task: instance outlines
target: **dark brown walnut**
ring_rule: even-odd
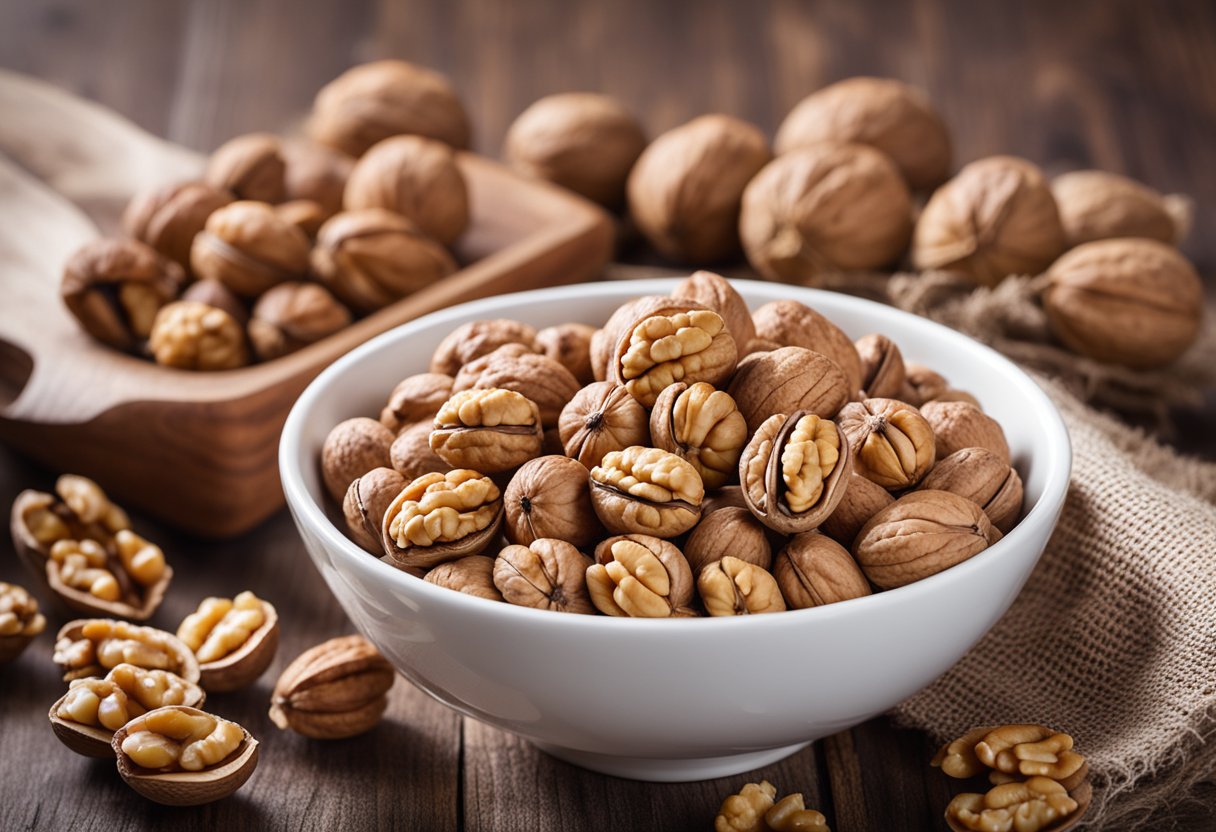
[[[534,402],[539,410],[542,424],[546,429],[556,427],[562,410],[580,389],[577,379],[559,362],[547,356],[522,351],[521,345],[506,345],[465,365],[454,378],[453,393],[476,388],[498,388],[517,392]]]
[[[851,398],[861,389],[863,377],[860,357],[852,340],[837,326],[817,311],[797,301],[781,300],[767,303],[756,310],[752,316],[757,338],[774,343],[777,347],[799,347],[819,353],[834,361],[845,375]]]
[[[191,250],[191,266],[196,278],[218,280],[240,297],[254,298],[281,282],[302,277],[308,270],[310,241],[303,231],[280,217],[269,204],[250,201],[238,201],[219,209],[209,216],[205,228],[194,239]]]
[[[1180,242],[1189,231],[1191,219],[1190,201],[1185,197],[1177,195],[1166,196],[1132,179],[1110,172],[1095,170],[1082,170],[1064,174],[1052,180],[1051,187],[1070,248],[1096,240],[1122,238],[1144,238],[1172,244]]]
[[[998,455],[984,448],[963,448],[939,460],[932,470],[922,481],[919,488],[952,492],[971,500],[983,508],[989,519],[1001,532],[1008,533],[1018,521],[1023,499],[1023,484],[1017,471]]]
[[[767,527],[783,534],[794,534],[814,529],[833,512],[842,497],[854,464],[846,435],[837,424],[805,411],[797,411],[790,415],[776,414],[761,424],[744,450],[739,463],[739,476],[748,509]]]
[[[420,421],[430,421],[452,394],[453,377],[445,374],[428,372],[409,376],[397,384],[380,414],[380,422],[392,431],[399,434],[404,428]]]
[[[662,538],[675,537],[691,529],[699,520],[704,489],[700,476],[691,464],[678,456],[656,448],[632,446],[622,451],[609,452],[590,472],[592,502],[596,512],[606,529],[617,534],[644,534]]]
[[[384,555],[381,530],[384,514],[397,495],[404,489],[408,482],[399,472],[391,468],[380,467],[371,470],[353,480],[346,493],[343,503],[343,512],[351,538],[368,552],[380,557]]]
[[[165,631],[124,621],[102,618],[69,621],[58,632],[52,661],[64,672],[63,681],[102,675],[120,664],[127,664],[146,669],[166,670],[191,683],[198,683],[200,678],[199,664],[193,652],[176,636]]]
[[[39,611],[37,602],[24,588],[14,584],[0,582],[0,665],[15,660],[46,627],[46,619]]]
[[[245,302],[240,299],[223,284],[213,279],[197,280],[190,284],[180,296],[180,300],[200,303],[223,310],[229,314],[235,321],[243,327],[247,325],[250,311]]]
[[[586,577],[587,588],[593,604],[601,612],[610,616],[660,618],[694,616],[695,612],[689,606],[692,601],[695,585],[690,567],[680,550],[668,541],[644,534],[628,534],[608,538],[596,547],[594,564],[587,568]]]
[[[202,182],[184,182],[149,190],[137,195],[128,205],[122,217],[122,227],[126,234],[146,244],[188,271],[190,267],[190,254],[194,236],[203,230],[210,214],[233,201],[233,195]]]
[[[469,555],[480,554],[498,534],[503,518],[503,502],[501,492],[490,478],[471,470],[459,469],[443,473],[430,473],[413,480],[396,496],[385,513],[382,524],[382,538],[387,556],[396,566],[427,568]]]
[[[495,585],[493,577],[495,568],[495,559],[482,555],[472,555],[440,564],[426,572],[424,580],[438,586],[493,601],[504,601],[503,596]]]
[[[912,206],[910,193],[894,162],[882,152],[860,144],[839,144],[826,142],[794,150],[776,158],[757,174],[744,191],[738,229],[749,262],[768,279],[812,285],[820,284],[825,276],[845,271],[876,269],[897,261],[906,248],[912,232]]]
[[[157,363],[174,368],[204,371],[230,370],[249,364],[250,357],[245,330],[235,318],[223,309],[192,301],[174,301],[163,306],[155,317],[148,343],[149,350]]]
[[[967,164],[955,177],[934,192],[917,221],[911,251],[913,265],[920,270],[940,270],[961,273],[981,285],[994,286],[1010,275],[1039,274],[1065,249],[1065,237],[1054,198],[1040,170],[1027,160],[997,155]]]
[[[357,417],[341,422],[331,430],[324,441],[321,453],[321,466],[324,483],[329,494],[337,503],[342,501],[351,482],[360,476],[376,468],[390,467],[389,450],[394,440],[394,434],[376,420],[364,417]]]
[[[906,380],[906,371],[901,352],[895,343],[882,334],[869,334],[857,340],[855,346],[862,363],[863,372],[861,388],[866,398],[898,398],[904,391]]]
[[[440,342],[431,359],[430,372],[447,374],[454,377],[464,365],[507,344],[520,344],[535,353],[534,343],[537,333],[534,327],[521,322],[505,319],[491,319],[468,322],[456,328]]]
[[[848,551],[834,540],[816,531],[811,531],[793,536],[778,554],[773,565],[773,573],[789,609],[802,609],[834,603],[872,594],[870,586],[865,576]]]
[[[918,407],[947,393],[950,389],[949,383],[945,377],[930,368],[911,362],[905,362],[905,384],[902,395],[891,396],[891,398],[898,398]]]
[[[533,347],[540,353],[562,364],[574,377],[581,386],[592,383],[594,379],[591,361],[591,341],[596,331],[595,327],[580,323],[568,323],[544,328],[538,332]]]
[[[390,465],[408,481],[432,472],[445,473],[452,470],[451,466],[434,452],[430,444],[430,435],[433,428],[433,419],[426,419],[403,428],[394,440],[389,450]]]
[[[707,491],[702,504],[702,514],[703,518],[720,509],[732,507],[746,509],[746,502],[742,492],[742,488],[738,485],[732,485]]]
[[[518,469],[505,489],[504,502],[505,519],[504,532],[509,541],[526,546],[541,538],[557,538],[584,549],[603,537],[603,528],[595,512],[591,500],[588,470],[576,460],[563,456],[547,455],[527,462]]]
[[[650,415],[650,431],[652,443],[655,447],[674,453],[692,463],[707,488],[718,488],[727,484],[737,477],[739,456],[748,438],[746,422],[730,395],[702,381],[690,385],[679,382],[666,387],[656,400]]]
[[[286,164],[284,183],[285,200],[292,201],[304,200],[319,205],[324,219],[341,211],[344,189],[355,160],[346,154],[314,142],[298,140],[284,140],[281,144],[280,151]]]
[[[510,390],[495,388],[480,388],[455,393],[440,409],[434,420],[430,440],[431,449],[452,467],[473,467],[477,470],[492,474],[508,471],[538,456],[543,442],[543,430],[537,405],[525,396]]]
[[[870,518],[894,502],[894,498],[889,491],[853,470],[843,488],[843,495],[835,510],[820,525],[819,530],[847,548],[851,546],[860,530]]]
[[[670,305],[672,301],[671,297],[654,295],[634,298],[617,307],[605,323],[592,337],[590,348],[590,355],[593,374],[596,381],[608,380],[611,376],[615,349],[625,329],[636,323],[639,319]],[[700,304],[689,301],[683,301],[692,307],[701,308]]]
[[[822,354],[800,347],[784,347],[774,351],[754,354],[740,365],[728,388],[747,423],[748,430],[754,432],[766,420],[776,414],[806,411],[827,419],[833,418],[849,398],[849,385],[839,365]]]
[[[630,170],[646,145],[646,137],[638,121],[616,99],[596,93],[572,92],[546,96],[533,103],[511,123],[504,144],[504,159],[515,169],[526,175],[553,182],[614,211],[624,206],[626,181]]]
[[[303,231],[310,240],[315,240],[323,224],[329,217],[324,210],[321,205],[311,200],[300,199],[281,203],[274,206],[276,214],[282,219]]]
[[[901,401],[890,399],[873,398],[847,404],[840,412],[839,426],[847,437],[855,463],[856,472],[888,490],[899,490],[915,486],[932,468],[937,457],[934,432],[926,418],[919,410]]]
[[[992,452],[1007,465],[1011,464],[1011,455],[1003,430],[997,421],[983,412],[978,406],[965,401],[934,401],[927,404],[919,410],[934,432],[937,458],[943,459],[964,448],[984,448]]]
[[[343,204],[347,211],[376,208],[392,211],[407,218],[427,235],[446,246],[453,244],[467,228],[470,215],[468,189],[451,148],[442,142],[414,135],[391,137],[376,144],[356,163],[346,183]]]
[[[697,589],[707,613],[713,617],[770,613],[783,611],[787,608],[776,581],[769,572],[751,563],[732,556],[707,564],[696,578]]]
[[[740,349],[749,344],[756,338],[755,327],[747,304],[726,278],[712,272],[702,270],[696,272],[678,285],[672,293],[672,298],[678,301],[687,300],[717,312],[723,319],[736,344]]]
[[[587,587],[586,574],[593,561],[568,541],[541,537],[526,545],[510,545],[501,550],[494,562],[493,579],[504,600],[515,605],[572,613],[593,614],[596,609],[591,600]]]
[[[623,387],[611,382],[596,382],[585,387],[576,394],[561,412],[558,427],[565,454],[578,461],[588,470],[599,464],[607,453],[622,450],[630,446],[646,444],[649,440],[648,415],[644,407]]]
[[[284,201],[286,192],[284,183],[286,168],[279,137],[268,133],[252,133],[235,137],[221,145],[210,157],[205,176],[207,183],[220,190],[227,190],[240,200],[251,200],[274,204]]]
[[[281,729],[289,729],[313,739],[342,739],[365,733],[377,724],[387,706],[387,695],[397,676],[389,663],[364,637],[351,635],[329,640],[302,653],[283,671],[276,684],[271,698],[270,719]]]
[[[738,221],[744,187],[772,157],[764,136],[755,126],[730,116],[717,114],[701,116],[654,139],[639,157],[630,174],[627,186],[629,212],[641,232],[664,256],[680,262],[709,263],[728,258],[739,251]]]
[[[771,566],[772,554],[764,526],[746,508],[734,507],[724,507],[705,513],[689,535],[683,550],[694,576],[698,576],[704,567],[725,557],[732,556],[766,570]]]
[[[870,582],[881,589],[891,589],[920,580],[969,559],[1000,539],[1001,535],[977,504],[961,496],[943,491],[917,490],[906,494],[871,518],[859,533],[853,545],[853,555]]]
[[[704,382],[714,385],[724,383],[735,370],[738,356],[737,347],[721,316],[712,310],[687,307],[674,301],[670,305],[654,311],[625,327],[617,344],[611,379],[622,385],[645,407],[652,407],[660,393],[671,384],[682,381],[687,383]]]
[[[152,248],[138,241],[102,238],[87,243],[73,254],[65,265],[60,289],[63,302],[85,330],[95,338],[118,349],[129,350],[150,335],[157,312],[176,297],[186,279],[182,267],[160,255]]]
[[[1145,370],[1166,366],[1182,355],[1197,340],[1203,318],[1203,283],[1191,263],[1172,246],[1142,238],[1091,242],[1071,250],[1049,267],[1043,303],[1053,333],[1069,348],[1096,361]]]
[[[265,292],[255,303],[247,330],[254,352],[260,360],[267,361],[294,352],[337,332],[351,323],[351,313],[320,284],[291,281],[279,284]]]
[[[921,90],[894,79],[866,77],[854,77],[831,84],[806,97],[793,108],[779,127],[775,141],[776,153],[781,154],[823,141],[854,142],[871,146],[889,155],[913,190],[927,190],[941,183],[949,175],[951,164],[951,142],[945,123]]]
[[[425,235],[407,218],[383,209],[367,209],[338,213],[321,226],[311,257],[311,269],[332,292],[350,306],[360,311],[374,311],[428,286],[456,271],[457,265],[446,249]]]
[[[381,140],[399,134],[414,134],[434,138],[460,149],[468,147],[470,139],[469,120],[457,94],[444,76],[426,68],[398,60],[382,60],[353,67],[325,86],[317,94],[307,128],[311,139],[357,157]]]

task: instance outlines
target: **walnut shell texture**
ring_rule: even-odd
[[[1190,225],[1189,205],[1184,197],[1168,197],[1132,179],[1110,172],[1095,170],[1082,170],[1064,174],[1053,179],[1051,185],[1070,248],[1095,240],[1121,238],[1144,238],[1175,244],[1185,237]]]
[[[728,388],[745,419],[749,430],[753,432],[767,419],[776,414],[806,411],[828,419],[833,418],[849,398],[848,385],[844,374],[836,363],[822,354],[800,347],[784,347],[774,351],[753,355],[740,365]]]
[[[861,360],[853,341],[840,328],[819,312],[800,302],[792,300],[780,300],[767,303],[757,309],[752,315],[757,338],[773,342],[779,347],[799,347],[820,353],[835,362],[846,377],[850,397],[855,396],[862,387],[863,376]]]

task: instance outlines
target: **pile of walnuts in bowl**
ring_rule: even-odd
[[[712,272],[697,272],[668,295],[639,297],[619,307],[600,329],[576,322],[538,330],[514,320],[481,320],[460,325],[437,346],[428,372],[404,378],[388,396],[379,418],[355,417],[334,427],[323,444],[320,463],[325,489],[342,508],[352,541],[387,563],[432,583],[488,599],[544,609],[634,617],[674,617],[754,614],[819,606],[909,584],[966,560],[993,544],[1019,520],[1023,493],[1002,429],[971,397],[928,368],[905,362],[896,343],[878,333],[853,341],[825,317],[796,300],[771,302],[752,313],[728,281]]]

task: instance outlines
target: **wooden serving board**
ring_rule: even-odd
[[[597,275],[611,255],[613,229],[607,215],[591,204],[557,188],[520,178],[494,161],[463,152],[458,160],[470,188],[472,224],[455,249],[461,270],[440,282],[371,315],[323,341],[276,361],[216,374],[175,370],[108,348],[87,336],[61,303],[58,292],[62,263],[85,241],[117,229],[122,210],[133,193],[147,187],[197,176],[204,164],[202,156],[146,134],[117,115],[40,82],[0,70],[0,342],[0,440],[53,468],[94,477],[118,499],[187,531],[218,538],[238,534],[253,527],[284,503],[277,471],[277,439],[289,409],[308,382],[336,358],[375,335],[418,316],[460,302],[499,293],[586,280]]]

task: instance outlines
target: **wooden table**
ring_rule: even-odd
[[[169,0],[9,0],[0,7],[0,65],[46,78],[121,111],[151,131],[203,151],[244,130],[287,130],[303,116],[316,89],[351,63],[392,54],[434,66],[452,75],[474,117],[478,149],[496,155],[509,120],[539,95],[566,89],[596,89],[618,95],[656,132],[714,109],[751,119],[770,132],[798,98],[830,80],[861,73],[899,76],[927,88],[951,125],[960,161],[1000,151],[1026,155],[1050,170],[1094,165],[1131,174],[1164,191],[1191,192],[1201,211],[1185,250],[1210,274],[1216,264],[1216,6],[1209,2],[1045,2],[1006,4],[929,0],[908,3],[654,2],[427,2],[292,0],[184,2]],[[368,736],[329,744],[277,732],[266,716],[269,692],[285,662],[313,643],[352,629],[304,553],[285,511],[242,539],[219,544],[191,539],[136,519],[137,527],[163,544],[179,575],[155,623],[171,628],[204,596],[250,588],[277,603],[284,633],[278,661],[254,689],[212,699],[215,709],[242,722],[263,741],[260,769],[237,797],[199,809],[169,810],[142,801],[124,787],[110,763],[77,757],[55,742],[43,716],[63,687],[49,661],[52,635],[45,635],[16,663],[0,669],[0,829],[359,829],[374,826],[416,829],[709,829],[721,797],[762,776],[784,791],[801,790],[838,831],[939,829],[948,786],[927,767],[929,740],[876,719],[753,774],[689,785],[654,785],[596,775],[550,759],[524,742],[455,714],[399,680],[385,721]],[[22,487],[50,487],[54,473],[35,469],[9,450],[0,450],[0,504],[7,506]],[[1182,421],[1183,445],[1216,457],[1215,405]],[[0,579],[28,584],[6,539],[0,545]],[[1210,829],[1210,803],[1197,807],[1182,829]]]

